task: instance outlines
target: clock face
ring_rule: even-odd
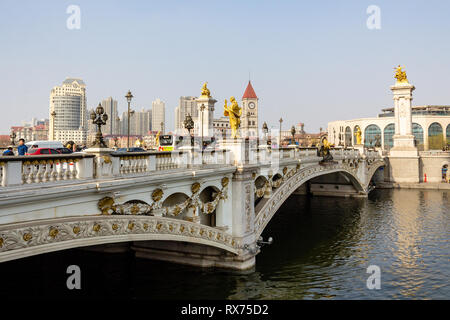
[[[254,109],[255,107],[255,103],[254,102],[250,102],[248,105],[250,109]]]

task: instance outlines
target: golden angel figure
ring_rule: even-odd
[[[230,125],[231,129],[231,138],[235,138],[234,139],[238,137],[238,129],[240,125],[240,118],[242,114],[242,108],[239,107],[237,102],[234,97],[230,97],[231,106],[227,106],[227,100],[225,100],[224,111],[224,116],[228,116],[229,118]]]
[[[356,144],[359,145],[361,144],[361,140],[362,136],[361,138],[362,135],[361,130],[359,126],[358,125],[355,132],[356,140]]]

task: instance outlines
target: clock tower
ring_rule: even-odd
[[[241,121],[242,137],[258,137],[258,99],[250,81],[249,81],[246,89],[242,98],[242,112]]]

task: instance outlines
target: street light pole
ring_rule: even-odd
[[[127,119],[127,124],[128,122],[127,129],[127,152],[129,152],[130,144],[130,119],[131,115],[130,104],[133,97],[133,96],[130,90],[129,90],[126,96],[125,96],[127,100],[128,104]]]
[[[282,124],[283,120],[281,117],[279,121],[280,123],[280,129],[279,144],[279,150],[281,147],[281,136]]]
[[[56,112],[54,111],[51,112],[52,122],[52,137],[54,141],[55,139],[55,120]]]
[[[202,158],[203,156],[203,112],[205,108],[205,106],[203,103],[200,108],[201,112],[201,148]]]

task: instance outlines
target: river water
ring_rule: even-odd
[[[255,270],[244,273],[202,269],[134,258],[132,254],[108,254],[89,252],[81,250],[68,250],[0,264],[0,297],[87,297],[110,296],[129,298],[170,299],[446,299],[450,299],[449,245],[450,191],[400,190],[373,190],[367,199],[354,199],[319,197],[293,196],[282,206],[263,234],[264,238],[271,236],[275,239],[272,245],[263,247],[257,258]],[[82,274],[82,289],[69,291],[66,287],[66,267],[72,264],[80,266]],[[369,265],[379,266],[381,288],[370,290],[366,287],[367,278],[371,275],[366,272]]]

